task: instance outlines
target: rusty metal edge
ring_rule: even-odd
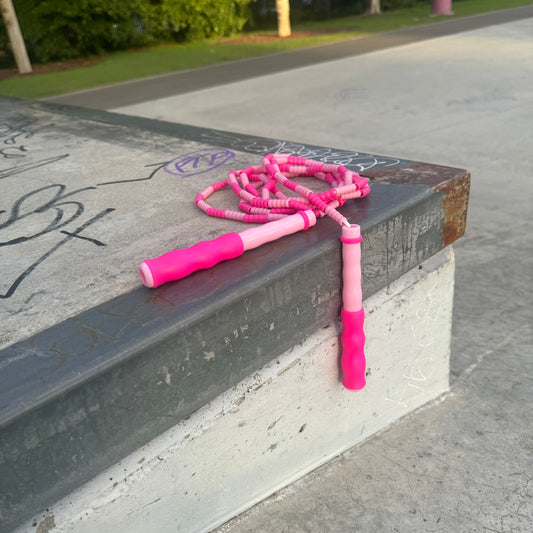
[[[442,238],[443,246],[448,246],[465,234],[466,226],[471,177],[469,172],[463,169],[423,163],[413,163],[397,167],[365,170],[361,175],[368,178],[371,183],[378,183],[424,185],[428,186],[433,192],[439,192],[443,194],[442,205],[444,217],[444,223],[442,229]]]

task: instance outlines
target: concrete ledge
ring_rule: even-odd
[[[313,229],[251,251],[240,258],[152,291],[140,286],[135,266],[143,259],[230,231],[242,231],[240,223],[219,220],[207,229],[193,203],[195,193],[235,168],[246,168],[268,152],[291,153],[344,165],[365,175],[380,170],[369,196],[342,209],[349,220],[360,224],[363,231],[363,291],[367,299],[425,261],[463,233],[469,180],[467,171],[421,164],[399,159],[211,130],[60,106],[2,99],[0,105],[3,127],[0,133],[15,158],[6,159],[0,171],[0,215],[7,217],[7,234],[2,233],[0,346],[0,474],[4,489],[0,497],[0,524],[5,530],[60,498],[176,424],[324,326],[336,322],[340,304],[340,248],[337,225],[324,219]],[[170,162],[205,149],[231,156],[224,165],[185,177],[163,170]],[[458,195],[462,209],[448,209],[452,196]]]
[[[338,385],[338,322],[330,323],[209,403],[190,417],[126,458],[19,530],[27,531],[31,523],[54,522],[58,530],[79,533],[130,531],[134,533],[161,532],[204,532],[210,530],[425,403],[437,397],[448,389],[449,360],[454,274],[453,250],[447,248],[366,300],[367,355],[369,380],[366,389],[355,393],[347,391]]]

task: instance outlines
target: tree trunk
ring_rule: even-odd
[[[21,74],[30,73],[33,71],[27,53],[26,49],[12,0],[0,0],[0,8],[8,34],[10,42],[18,69]]]
[[[381,13],[380,4],[380,0],[371,0],[369,14],[373,15],[377,15]]]
[[[278,19],[278,35],[281,37],[288,37],[291,35],[290,18],[290,9],[289,0],[276,0],[276,7]]]

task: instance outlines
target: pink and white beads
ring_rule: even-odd
[[[348,222],[337,210],[347,199],[363,197],[370,192],[367,179],[341,165],[329,164],[291,155],[269,154],[263,158],[262,165],[229,172],[227,179],[211,185],[196,196],[195,204],[210,216],[236,220],[249,223],[265,223],[281,219],[301,211],[312,210],[316,217],[330,216],[340,225],[350,226]],[[238,206],[240,211],[216,209],[211,206],[205,201],[212,193],[229,186],[240,199]],[[315,194],[312,190],[291,180],[298,177],[314,177],[327,183],[333,187],[324,192]],[[292,196],[285,195],[279,187],[284,187],[296,194]]]

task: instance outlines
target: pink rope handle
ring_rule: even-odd
[[[364,320],[364,310],[362,306],[361,274],[360,261],[361,254],[360,245],[362,238],[358,224],[349,227],[343,226],[341,235],[343,264],[343,306],[341,312],[342,331],[341,338],[342,349],[341,364],[343,372],[343,385],[350,390],[360,390],[366,385],[365,373],[366,367],[366,359],[364,353],[365,336],[363,328]]]
[[[141,279],[146,286],[155,287],[166,282],[183,278],[196,270],[210,267],[221,261],[237,257],[245,251],[281,237],[313,226],[318,218],[328,216],[343,227],[341,240],[343,244],[343,308],[341,314],[343,329],[341,340],[343,348],[341,363],[343,370],[343,385],[350,390],[358,390],[365,386],[365,367],[363,322],[364,318],[360,279],[360,243],[362,239],[358,225],[353,225],[337,210],[347,199],[362,198],[370,192],[367,179],[341,165],[329,164],[291,155],[269,154],[263,158],[262,165],[229,172],[227,179],[211,185],[196,196],[195,204],[210,216],[264,225],[246,230],[240,233],[229,233],[211,241],[202,241],[187,249],[175,250],[154,259],[143,261],[139,268]],[[239,199],[239,211],[212,208],[206,201],[213,193],[229,186]],[[310,189],[291,180],[299,177],[314,177],[332,186],[323,193],[315,193]],[[283,187],[293,194],[282,193]]]

